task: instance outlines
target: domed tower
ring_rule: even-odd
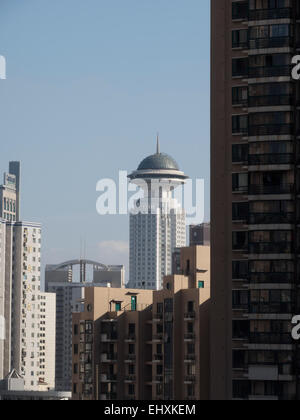
[[[143,160],[136,171],[129,175],[130,182],[139,186],[143,191],[143,197],[135,202],[135,208],[130,217],[130,278],[129,287],[140,289],[150,289],[157,290],[161,289],[163,277],[172,273],[172,254],[175,248],[186,246],[186,233],[185,212],[174,196],[174,190],[185,182],[188,177],[182,172],[174,159],[170,156],[160,152],[159,142],[157,138],[157,150],[155,154],[148,157]]]

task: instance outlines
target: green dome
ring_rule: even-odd
[[[169,170],[180,171],[179,167],[177,163],[173,158],[166,154],[161,153],[157,153],[146,158],[142,161],[138,168],[138,171],[147,170]]]

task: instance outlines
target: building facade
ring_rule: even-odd
[[[74,260],[55,265],[47,265],[45,273],[45,288],[46,292],[55,293],[56,297],[56,365],[55,369],[56,375],[56,390],[61,391],[71,391],[72,383],[72,312],[82,312],[84,308],[83,303],[85,296],[85,289],[92,287],[104,287],[111,286],[115,288],[125,288],[125,271],[124,266],[108,266],[100,263],[86,260]],[[79,279],[76,279],[75,267],[78,268]],[[88,267],[91,267],[91,272],[92,278],[89,279],[89,272]]]
[[[210,223],[202,223],[204,224],[196,225],[190,225],[189,228],[189,236],[190,246],[200,245],[209,246],[210,246]]]
[[[184,183],[187,178],[180,170],[178,164],[169,156],[160,152],[158,143],[156,154],[148,157],[142,161],[137,170],[129,176],[131,182],[139,187],[143,192],[142,196],[135,203],[130,215],[130,276],[129,287],[139,289],[152,289],[157,290],[161,289],[164,276],[172,273],[172,253],[176,247],[182,247],[186,245],[186,231],[185,212],[181,205],[174,195],[174,190]]]
[[[91,288],[87,289],[82,313],[73,314],[73,400],[204,400],[209,398],[209,322],[210,300],[210,247],[182,248],[180,269],[177,274],[165,276],[162,290],[156,291],[133,289]]]
[[[300,399],[298,343],[291,341],[291,317],[299,312],[299,157],[299,84],[292,80],[292,57],[297,54],[299,43],[299,2],[292,0],[258,1],[212,0],[212,7],[211,141],[212,215],[212,296],[211,393],[213,399],[262,399],[279,400]]]
[[[20,185],[21,173],[20,162],[9,162],[9,172],[4,174],[4,180],[3,185],[0,186],[0,217],[8,221],[13,222],[20,220]]]
[[[12,242],[12,282],[11,327],[11,365],[24,378],[26,390],[39,390],[40,366],[40,318],[40,266],[41,226],[38,224],[18,222],[16,223],[7,223],[7,233],[10,237]]]
[[[40,330],[39,336],[40,340],[40,352],[39,356],[40,360],[40,367],[39,382],[41,391],[54,390],[55,388],[55,371],[56,349],[56,333],[55,329],[56,323],[56,293],[44,293],[40,292],[40,316],[39,320]]]

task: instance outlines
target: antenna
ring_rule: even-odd
[[[159,137],[159,133],[157,133],[157,152],[155,153],[160,154],[160,144]]]

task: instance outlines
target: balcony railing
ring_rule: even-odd
[[[184,335],[184,340],[189,340],[187,341],[194,340],[195,340],[196,337],[195,334],[191,333],[187,334]]]
[[[249,96],[248,101],[248,106],[251,107],[274,106],[284,106],[293,105],[294,101],[294,98],[290,95],[270,95],[268,96]]]
[[[275,8],[277,9],[256,10],[249,10],[249,21],[269,20],[278,19],[288,19],[293,17],[293,9],[291,8]]]
[[[284,253],[284,254],[293,252],[293,243],[289,242],[283,242],[277,243],[271,242],[265,243],[261,242],[259,243],[250,243],[249,246],[249,253],[252,254],[279,254]]]
[[[264,303],[253,303],[249,305],[249,312],[252,314],[258,314],[258,316],[261,314],[292,314],[294,311],[294,304],[282,302],[283,303],[277,303],[268,302]]]
[[[249,136],[258,136],[277,135],[284,135],[293,134],[294,130],[294,125],[292,124],[270,124],[268,125],[250,125],[248,131]]]
[[[294,162],[294,155],[290,153],[282,154],[277,153],[279,154],[264,154],[258,155],[260,154],[249,155],[248,157],[248,161],[249,165],[268,165],[277,164],[275,165],[282,164],[290,164]]]
[[[272,77],[291,76],[292,67],[290,65],[287,65],[283,66],[263,67],[249,67],[248,72],[249,73],[248,77],[251,78],[259,78]]]
[[[271,195],[284,194],[292,194],[294,191],[294,184],[284,184],[280,185],[250,185],[249,188],[249,194],[252,195],[266,195],[273,194]]]
[[[293,341],[291,334],[283,334],[263,333],[250,333],[250,342],[254,344],[269,344],[267,345],[274,344],[291,344]]]
[[[189,319],[193,320],[196,318],[196,314],[195,311],[191,311],[184,314],[184,319],[188,320]]]
[[[196,381],[196,376],[194,375],[187,375],[189,376],[185,376],[185,382],[195,383]]]
[[[289,224],[294,222],[295,214],[293,213],[252,213],[250,214],[249,215],[249,224],[279,224],[283,223],[284,224],[288,223]]]
[[[293,46],[293,39],[290,37],[274,37],[272,38],[265,38],[253,39],[249,40],[249,49],[259,49],[278,48],[289,47]]]
[[[270,272],[272,273],[251,273],[249,277],[249,282],[253,284],[258,284],[277,283],[293,283],[294,281],[294,273],[284,273],[278,272],[274,273]]]

